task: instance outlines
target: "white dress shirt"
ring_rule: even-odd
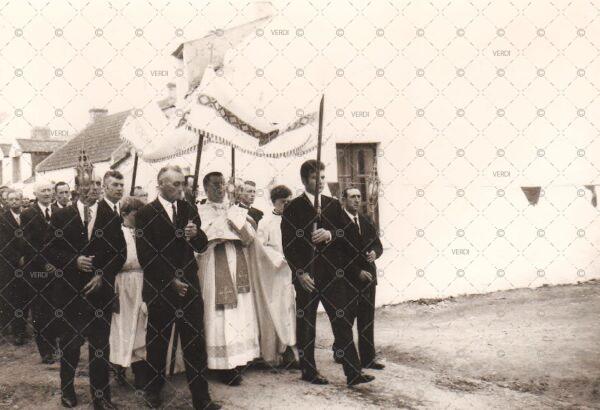
[[[315,196],[307,191],[305,191],[304,194],[306,195],[310,202],[313,207],[314,207],[314,204]],[[325,243],[329,243],[332,239],[333,235],[333,233],[329,231],[326,231],[329,233],[329,237],[325,242]],[[320,192],[318,195],[319,201],[319,205],[321,208],[321,210],[323,205],[322,202],[322,196]]]
[[[362,234],[361,228],[360,226],[360,222],[359,218],[358,213],[355,215],[351,214],[345,207],[344,210],[348,216],[349,216],[353,223],[355,223],[357,226],[360,234]]]
[[[303,193],[306,195],[310,202],[313,206],[314,208],[314,203],[315,197],[314,195],[306,191]],[[321,196],[320,192],[319,195],[319,204],[322,208]]]
[[[172,202],[172,203],[163,198],[161,195],[158,195],[158,199],[161,204],[172,222],[175,223],[173,212],[173,204],[175,207],[175,212],[178,212],[177,205],[177,201]]]
[[[117,212],[118,215],[120,212],[120,204],[119,202],[115,203],[112,202],[105,197],[104,196],[104,201],[109,205],[110,209],[114,211],[115,206],[116,206]]]
[[[88,207],[90,214],[89,222],[87,227],[88,233],[88,239],[91,239],[97,213],[98,202],[95,202],[94,204]],[[77,204],[78,210],[83,224],[85,225],[85,205],[78,199]]]
[[[19,226],[21,225],[20,214],[14,213],[11,208],[11,210],[10,211],[16,221]]]
[[[47,210],[50,217],[51,217],[52,213],[51,205],[45,206],[43,205],[39,202],[37,202],[37,204],[41,211],[45,219],[46,211]]]

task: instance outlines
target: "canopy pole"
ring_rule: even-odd
[[[198,140],[196,157],[194,177],[193,186],[193,190],[192,188],[194,198],[197,198],[198,194],[198,190],[199,174],[200,167],[201,157],[203,146],[204,135],[201,133],[199,133]]]
[[[136,183],[136,179],[138,164],[138,157],[137,150],[135,151],[134,160],[131,187],[130,192],[130,196],[134,196],[135,189]]]
[[[316,218],[313,224],[313,232],[318,229],[318,225],[321,221],[321,205],[319,200],[320,188],[319,190],[321,173],[320,170],[321,156],[322,138],[323,122],[324,100],[324,95],[322,95],[319,111],[319,126],[318,130],[317,153],[316,175],[316,179],[314,201],[314,205],[316,212]],[[317,251],[317,247],[313,245],[312,252],[310,275],[314,278],[315,274],[315,258]]]

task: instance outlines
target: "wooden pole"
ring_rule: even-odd
[[[316,179],[315,192],[314,205],[316,212],[316,218],[313,224],[313,232],[316,231],[321,220],[321,208],[319,199],[320,189],[319,190],[321,172],[320,171],[322,138],[323,122],[324,100],[324,94],[320,102],[319,115],[319,126],[318,130],[317,153]],[[313,254],[311,260],[311,265],[310,274],[314,279],[315,273],[315,258],[317,251],[316,244],[313,248]]]
[[[136,183],[136,179],[138,164],[138,155],[136,150],[134,157],[134,160],[132,178],[130,193],[130,196],[134,196],[134,194]]]
[[[199,178],[199,174],[200,166],[204,135],[200,133],[198,138],[197,151],[195,167],[193,187],[193,194],[194,198],[197,198],[198,192]]]
[[[231,147],[232,168],[231,175],[232,181],[235,181],[235,148],[233,147]]]

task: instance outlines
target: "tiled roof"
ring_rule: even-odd
[[[8,156],[9,155],[12,144],[0,144],[0,151],[4,156]]]
[[[108,115],[98,118],[93,123],[89,125],[68,142],[45,159],[37,166],[37,171],[42,172],[66,168],[70,168],[76,165],[80,151],[84,148],[89,159],[93,163],[108,161],[113,153],[123,142],[120,136],[121,129],[131,110]]]
[[[47,140],[25,139],[16,139],[17,142],[21,148],[22,153],[49,153],[53,152],[62,146],[67,141],[61,140]]]

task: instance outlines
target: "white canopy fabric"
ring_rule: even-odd
[[[143,110],[143,115],[137,117],[135,113],[127,119],[122,130],[122,137],[134,146],[142,160],[149,162],[157,162],[197,151],[198,136],[203,135],[205,141],[233,147],[241,152],[259,157],[281,158],[292,156],[301,156],[316,149],[317,113],[313,112],[298,117],[295,113],[282,121],[275,121],[259,115],[252,104],[239,95],[227,78],[226,72],[220,71],[220,76],[215,72],[214,67],[208,65],[202,77],[202,82],[184,101],[176,110],[179,114],[168,118],[155,102]]]

